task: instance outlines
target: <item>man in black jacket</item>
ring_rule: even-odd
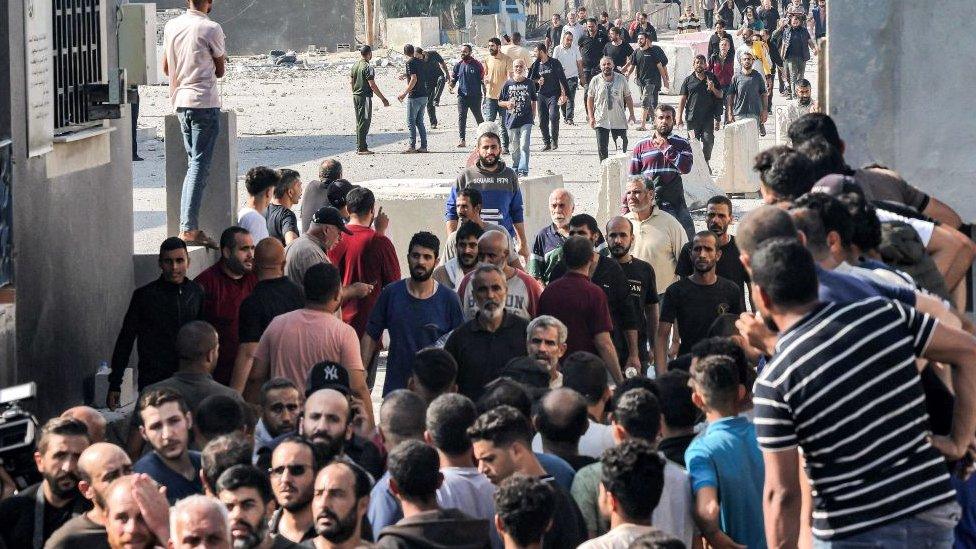
[[[133,345],[138,340],[137,384],[140,391],[148,385],[168,378],[178,369],[179,359],[176,349],[176,337],[180,327],[191,321],[200,319],[204,292],[201,286],[186,276],[190,261],[186,244],[178,237],[169,237],[160,245],[159,264],[162,271],[160,278],[134,291],[113,351],[107,405],[111,410],[119,406],[121,384],[125,369],[128,365]]]

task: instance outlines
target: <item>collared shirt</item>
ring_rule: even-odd
[[[285,273],[288,278],[299,287],[303,289],[304,275],[308,268],[319,263],[331,263],[321,240],[307,233],[291,242],[285,249],[286,262]]]
[[[600,287],[593,283],[584,275],[574,272],[570,272],[549,284],[543,292],[539,304],[539,315],[551,315],[563,322],[568,328],[567,349],[564,358],[576,351],[586,351],[596,354],[597,350],[594,340],[595,336],[603,332],[612,333],[613,327],[606,295]]]
[[[629,82],[626,77],[617,72],[612,72],[612,79],[608,81],[602,74],[594,75],[587,88],[587,98],[593,98],[593,115],[596,121],[596,126],[605,129],[624,129],[628,128],[626,100],[631,97]]]
[[[228,275],[223,268],[224,260],[222,259],[198,275],[195,281],[203,287],[205,292],[202,311],[202,318],[213,325],[218,334],[219,343],[218,358],[213,373],[214,379],[221,383],[229,384],[239,344],[239,314],[241,303],[250,295],[257,283],[256,275],[252,272],[235,279]]]
[[[455,329],[448,339],[444,347],[455,359],[458,365],[457,380],[458,392],[476,401],[484,392],[486,385],[498,377],[505,366],[511,359],[527,355],[526,338],[527,320],[506,310],[500,325],[494,332],[488,332],[476,316]]]
[[[688,139],[672,134],[666,138],[665,144],[655,144],[653,135],[638,142],[633,149],[630,171],[631,175],[641,175],[652,178],[658,177],[661,185],[665,185],[677,179],[682,174],[690,173],[693,162],[693,153]]]
[[[559,232],[554,223],[551,223],[538,232],[534,240],[528,265],[527,270],[532,276],[538,279],[542,279],[544,274],[548,271],[547,267],[550,263],[549,256],[561,247],[568,237]]]
[[[656,279],[656,287],[660,292],[666,289],[678,278],[675,273],[678,255],[681,249],[688,241],[687,233],[679,222],[670,214],[654,206],[649,217],[641,221],[635,213],[629,213],[624,215],[634,223],[634,241],[632,247],[632,255],[647,262],[653,267]]]
[[[169,77],[169,92],[171,103],[174,108],[220,108],[220,100],[217,88],[216,69],[214,59],[224,57],[226,53],[222,28],[204,13],[193,9],[188,9],[185,13],[167,22],[164,28],[164,45]]]
[[[574,44],[566,49],[561,43],[553,48],[552,57],[560,62],[562,66],[564,74],[567,79],[576,77],[579,78],[579,67],[577,63],[581,58],[579,50],[575,43],[574,38]]]

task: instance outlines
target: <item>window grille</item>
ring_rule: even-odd
[[[54,124],[56,132],[72,129],[72,126],[87,125],[90,121],[87,111],[85,84],[102,82],[102,49],[101,0],[53,0],[53,53],[54,83]]]

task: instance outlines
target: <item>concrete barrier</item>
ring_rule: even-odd
[[[652,3],[645,6],[645,11],[648,15],[648,20],[651,24],[659,33],[664,30],[669,29],[676,30],[678,21],[681,14],[681,9],[679,5],[671,3]]]
[[[407,17],[405,18],[392,18],[386,19],[386,46],[391,49],[400,50],[406,44],[425,47],[440,45],[440,26],[438,17]]]
[[[779,106],[774,109],[773,115],[775,127],[775,139],[776,145],[784,145],[788,144],[788,130],[789,126],[792,121],[789,116],[787,107]]]
[[[532,175],[519,178],[519,184],[522,192],[524,208],[524,219],[526,238],[530,241],[525,244],[531,249],[532,241],[536,232],[551,222],[551,218],[549,214],[548,201],[549,194],[554,190],[563,186],[563,175]]]
[[[718,178],[718,185],[725,193],[750,193],[759,191],[759,176],[752,168],[755,157],[759,151],[758,125],[755,119],[747,118],[725,125],[724,130],[724,159],[725,173]]]
[[[687,76],[691,75],[694,71],[693,64],[696,53],[692,46],[688,43],[667,41],[665,42],[660,42],[656,44],[663,50],[668,59],[667,68],[671,84],[670,88],[663,88],[662,93],[668,95],[679,95],[681,86]]]
[[[232,111],[221,110],[220,115],[220,132],[215,145],[213,156],[199,214],[199,228],[212,238],[216,239],[224,229],[236,222],[236,214],[238,203],[237,183],[238,165],[236,114]],[[175,235],[179,234],[179,220],[182,186],[188,163],[179,121],[175,113],[165,116],[166,195],[167,235]]]

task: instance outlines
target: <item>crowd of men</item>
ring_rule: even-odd
[[[134,408],[120,433],[94,408],[75,406],[40,427],[34,457],[41,481],[15,493],[9,476],[0,474],[0,547],[402,548],[498,548],[971,547],[976,545],[976,480],[971,476],[976,440],[976,328],[965,314],[966,276],[976,255],[967,227],[951,208],[880,166],[852,169],[844,159],[845,146],[830,115],[798,112],[789,129],[790,145],[766,149],[754,159],[764,204],[741,217],[725,194],[707,200],[704,230],[695,230],[680,180],[693,164],[688,141],[671,133],[686,108],[649,103],[650,136],[635,145],[620,214],[601,221],[577,209],[572,193],[558,188],[549,197],[550,224],[526,228],[519,171],[499,160],[509,142],[503,130],[478,129],[474,163],[459,174],[444,207],[444,227],[418,232],[398,251],[387,234],[396,228],[368,188],[349,183],[336,159],[323,161],[317,179],[306,184],[294,170],[253,167],[244,178],[249,200],[216,244],[221,258],[191,280],[187,231],[160,243],[158,279],[134,291],[112,356],[108,408]],[[549,118],[548,146],[557,147],[560,116],[572,117],[570,76],[557,76],[558,87],[520,88],[528,64],[519,58],[514,81],[501,83],[495,106],[512,111],[522,95],[535,96]],[[596,65],[579,65],[578,84],[605,76],[609,91],[631,57],[607,55]],[[451,71],[439,60],[447,84],[474,94],[481,65],[469,57]],[[552,70],[572,29],[548,36],[528,74]],[[166,29],[212,33],[205,2]],[[696,59],[696,91],[721,100],[721,81]],[[137,347],[135,403],[119,402],[133,347]],[[407,79],[411,112],[437,106],[428,96],[412,96],[421,68]],[[615,26],[609,44],[619,46],[621,29],[653,41],[641,17],[630,29]],[[688,120],[704,131],[718,114],[713,106]],[[647,69],[668,81],[663,64],[647,51]],[[353,72],[353,84],[376,89],[370,74]],[[587,93],[589,113],[611,104]],[[723,59],[732,41],[720,36],[715,45]],[[168,66],[181,73],[192,60],[175,59]],[[601,36],[590,27],[580,44]],[[458,106],[477,113],[480,100]],[[357,115],[372,108],[356,99]]]

